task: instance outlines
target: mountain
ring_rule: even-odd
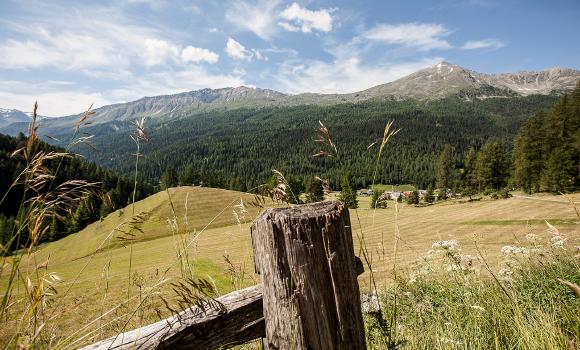
[[[527,72],[496,74],[481,74],[444,61],[392,82],[376,86],[360,92],[345,94],[326,94],[306,93],[295,95],[290,95],[272,90],[241,86],[233,88],[205,89],[176,94],[142,98],[132,102],[109,105],[95,109],[91,120],[92,124],[108,124],[114,130],[121,128],[124,121],[141,118],[151,118],[161,121],[211,111],[231,110],[241,108],[286,107],[305,105],[318,105],[325,106],[342,103],[356,103],[372,99],[403,100],[415,99],[425,101],[441,99],[458,94],[467,100],[497,97],[513,97],[537,94],[543,95],[558,94],[573,89],[580,78],[580,71],[574,69],[552,68],[536,72]],[[53,136],[62,136],[62,130],[73,128],[80,115],[73,115],[68,117],[46,119],[42,124],[41,129],[45,134]],[[0,122],[0,132],[14,135],[26,130],[26,114],[15,111],[17,117]]]
[[[8,109],[0,108],[0,128],[7,126],[13,123],[28,122],[31,120],[29,114],[23,112],[15,109]]]
[[[365,99],[390,96],[399,99],[409,99],[430,100],[444,98],[451,95],[460,93],[467,94],[474,93],[477,98],[524,96],[535,94],[546,95],[572,90],[580,79],[580,71],[572,69],[552,68],[540,71],[498,74],[484,74],[469,70],[453,64],[443,61],[434,66],[419,71],[408,76],[392,82],[374,87],[357,93]]]
[[[512,73],[489,75],[479,74],[483,79],[487,81],[490,85],[509,89],[521,95],[525,96],[533,94],[540,94],[545,95],[555,93],[560,93],[574,89],[580,78],[580,71],[572,69],[555,67],[555,68],[546,69],[541,71]]]

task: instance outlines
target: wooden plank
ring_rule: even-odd
[[[85,347],[84,350],[127,349],[214,349],[225,348],[244,343],[265,336],[265,330],[262,306],[262,284],[230,293],[216,299],[224,308],[214,307],[203,311],[197,307],[193,307],[169,318],[141,328],[130,331]]]
[[[331,201],[284,208],[274,208],[266,210],[253,222],[251,229],[255,269],[262,277],[264,285],[263,293],[264,315],[266,326],[266,338],[263,343],[265,348],[274,349],[366,349],[357,275],[348,209],[341,202]]]

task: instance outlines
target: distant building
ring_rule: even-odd
[[[381,200],[398,200],[399,197],[405,198],[406,197],[404,193],[399,191],[384,191],[379,198]]]
[[[374,193],[375,192],[371,189],[361,189],[363,190],[359,190],[358,193],[359,196],[372,196]]]

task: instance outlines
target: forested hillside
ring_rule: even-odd
[[[117,175],[113,172],[102,168],[84,159],[67,157],[45,160],[45,165],[55,177],[36,190],[42,192],[51,190],[68,180],[84,180],[96,182],[96,189],[92,195],[79,202],[73,207],[57,214],[61,217],[53,216],[48,233],[43,236],[43,241],[50,241],[58,239],[80,230],[90,223],[117,209],[125,207],[132,197],[134,182],[131,178]],[[14,222],[19,218],[19,210],[23,207],[22,202],[37,194],[29,189],[25,197],[23,183],[25,176],[15,181],[26,166],[26,162],[21,155],[13,155],[12,153],[26,144],[27,138],[22,135],[16,138],[0,134],[0,244],[5,246],[10,237],[14,235]],[[153,190],[152,186],[139,182],[137,186],[136,199],[141,199],[151,194]],[[63,152],[64,150],[41,142],[38,146],[40,150],[47,152]],[[7,249],[16,249],[14,241]],[[25,245],[26,241],[20,244]]]
[[[536,95],[525,97],[478,99],[468,101],[464,95],[429,102],[384,100],[326,106],[270,107],[207,112],[165,122],[146,119],[145,126],[150,141],[143,148],[142,175],[151,182],[157,182],[166,171],[175,184],[203,184],[207,186],[246,190],[263,183],[272,175],[272,168],[305,181],[316,175],[329,179],[333,187],[339,187],[341,174],[346,170],[351,173],[357,188],[370,184],[374,163],[372,150],[367,150],[368,146],[382,136],[383,128],[388,120],[394,119],[396,128],[402,129],[381,160],[377,182],[388,183],[412,183],[425,188],[434,182],[437,159],[445,144],[453,145],[458,163],[470,147],[479,148],[491,137],[509,141],[525,120],[538,111],[547,109],[557,97]],[[99,164],[124,174],[133,172],[131,160],[135,145],[128,136],[130,125],[117,122],[88,127],[84,131],[95,135],[93,142],[98,152],[89,150],[85,155]],[[338,148],[339,158],[312,158],[318,146],[314,141],[314,131],[320,120],[328,127]]]
[[[514,167],[514,180],[517,186],[529,192],[549,191],[554,192],[569,192],[580,188],[580,83],[574,91],[558,100],[548,112],[539,112],[529,119],[520,130],[515,138],[513,155]]]

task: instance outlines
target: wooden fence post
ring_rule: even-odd
[[[257,273],[261,274],[263,281],[263,308],[266,330],[265,347],[269,349],[366,349],[365,339],[349,213],[342,203],[337,201],[332,201],[282,208],[274,208],[266,210],[252,223],[251,230],[255,268]]]

